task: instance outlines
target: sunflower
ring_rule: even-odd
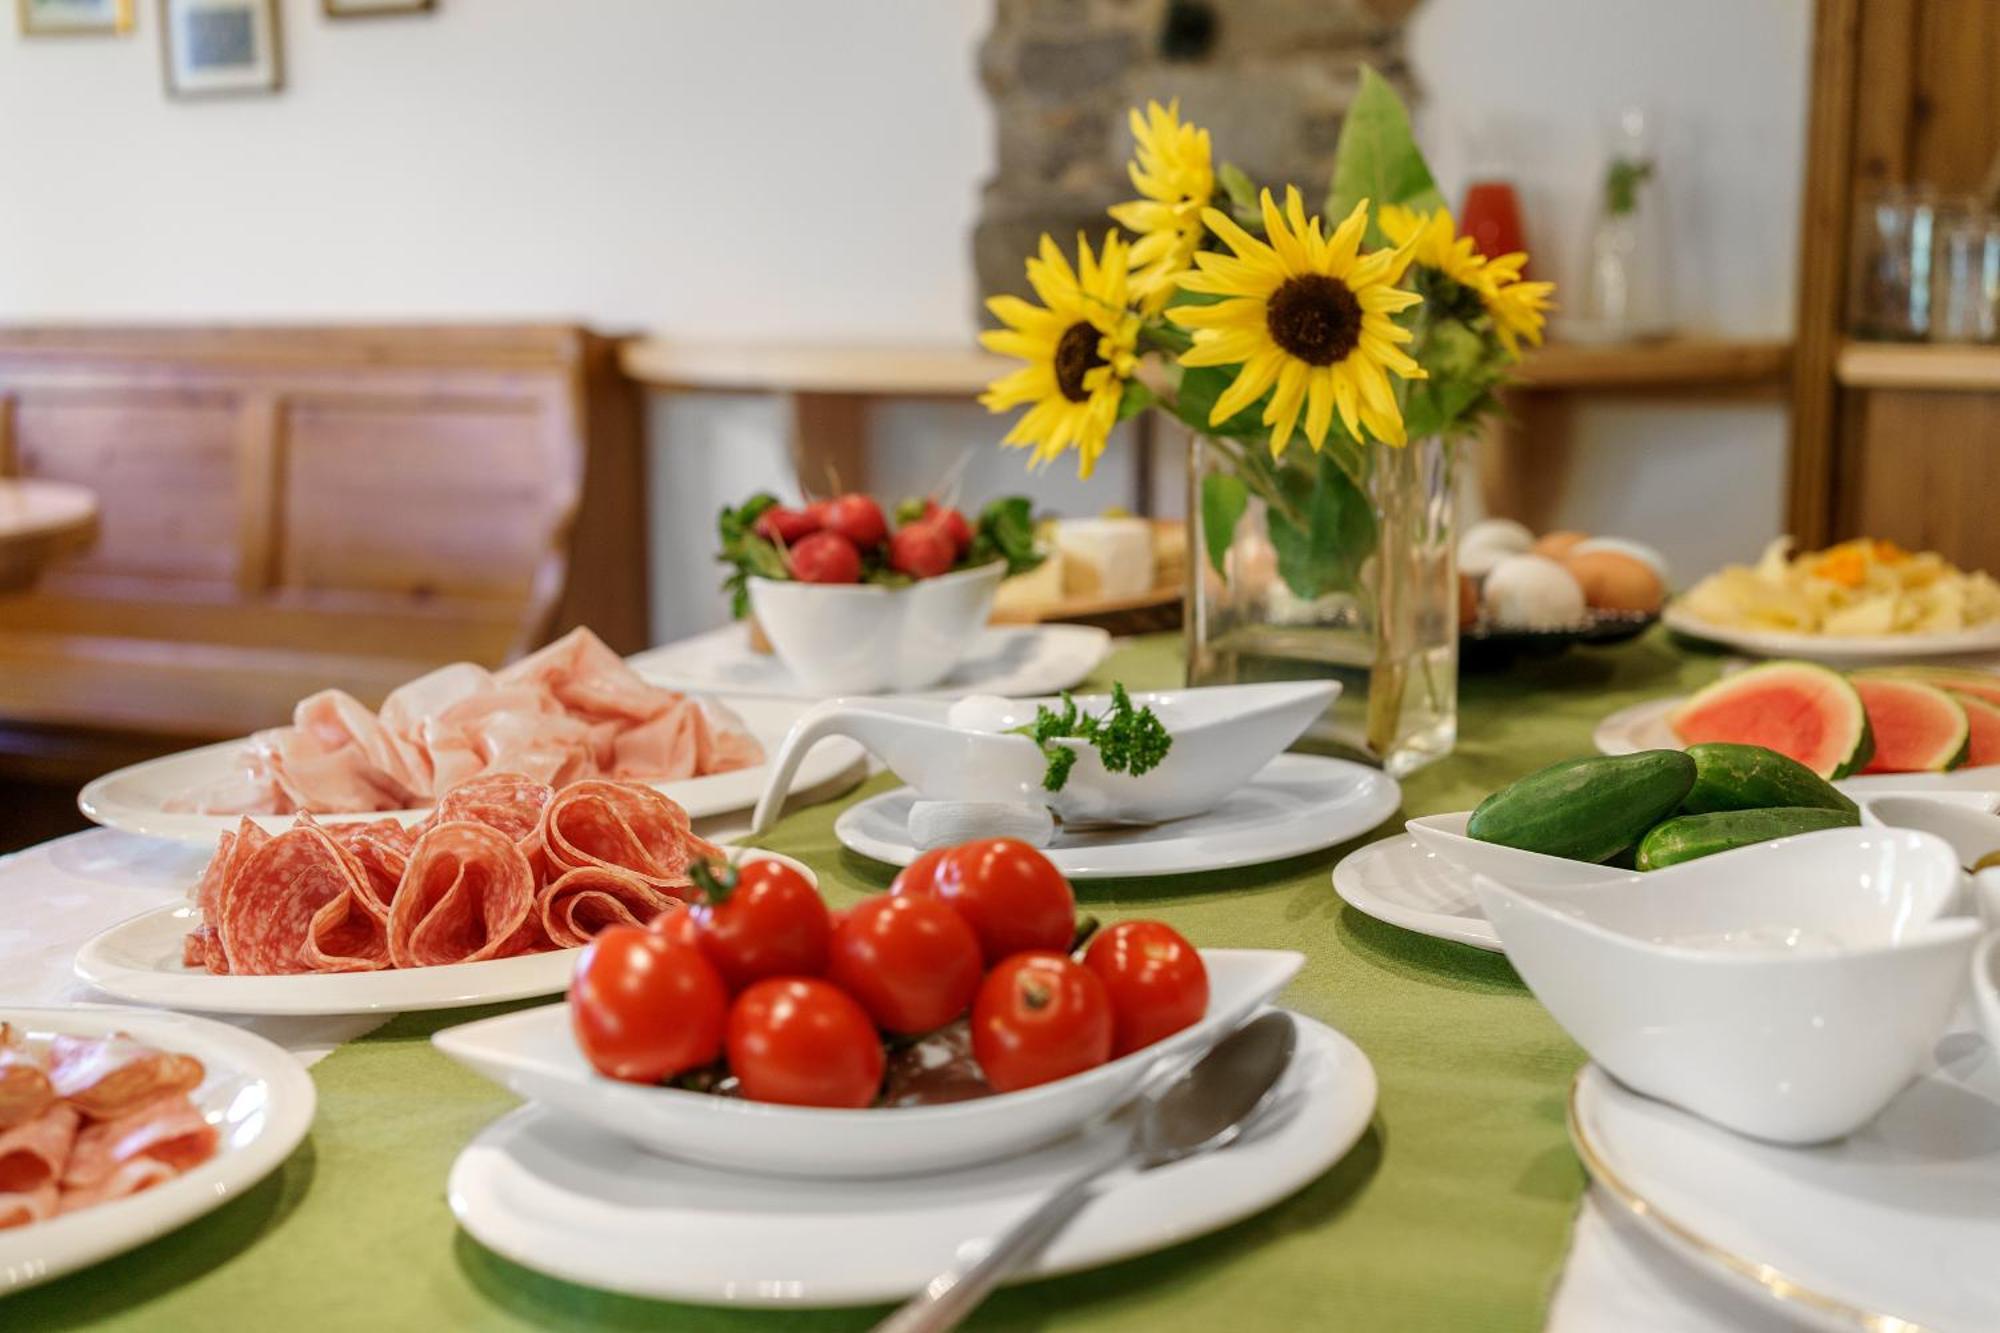
[[[1156,313],[1174,291],[1174,277],[1186,270],[1204,235],[1201,214],[1213,198],[1215,185],[1209,132],[1179,121],[1177,99],[1164,108],[1150,100],[1143,118],[1136,107],[1128,112],[1136,147],[1136,160],[1128,164],[1129,175],[1142,198],[1113,206],[1109,215],[1139,238],[1132,248],[1133,288],[1147,313]]]
[[[1379,225],[1389,241],[1400,249],[1408,247],[1409,262],[1429,267],[1464,285],[1475,286],[1486,263],[1470,236],[1457,236],[1452,218],[1444,207],[1425,215],[1402,205],[1384,205],[1379,211]]]
[[[1408,260],[1405,249],[1359,252],[1369,210],[1365,200],[1326,238],[1318,218],[1307,220],[1297,188],[1289,188],[1282,213],[1267,189],[1261,199],[1267,242],[1256,239],[1216,209],[1204,212],[1204,224],[1232,247],[1233,257],[1207,251],[1194,256],[1199,271],[1182,274],[1178,284],[1188,291],[1227,298],[1216,304],[1172,307],[1167,317],[1193,331],[1194,346],[1179,358],[1189,367],[1241,365],[1240,372],[1214,404],[1209,424],[1217,425],[1272,391],[1263,415],[1273,455],[1282,454],[1304,407],[1304,431],[1314,450],[1321,448],[1336,410],[1351,437],[1403,445],[1406,439],[1400,408],[1385,371],[1412,380],[1427,374],[1400,346],[1413,337],[1390,318],[1422,298],[1393,284]]]
[[[1497,334],[1510,355],[1520,356],[1519,340],[1524,339],[1531,345],[1541,345],[1546,311],[1552,308],[1553,283],[1541,281],[1520,281],[1519,275],[1528,257],[1517,252],[1487,261],[1478,286]]]
[[[1520,276],[1529,256],[1519,251],[1488,259],[1478,253],[1470,236],[1457,236],[1451,217],[1442,207],[1426,215],[1395,204],[1381,208],[1379,219],[1384,234],[1399,247],[1409,246],[1410,262],[1436,271],[1476,296],[1509,354],[1519,357],[1519,338],[1539,346],[1554,283],[1521,281]]]
[[[988,350],[1029,363],[993,382],[978,401],[995,413],[1032,403],[1003,440],[1008,446],[1035,447],[1030,466],[1043,465],[1074,446],[1080,453],[1079,475],[1089,478],[1116,421],[1124,390],[1135,366],[1140,317],[1129,309],[1130,247],[1112,231],[1095,257],[1083,235],[1078,235],[1078,261],[1074,270],[1049,235],[1042,235],[1039,257],[1026,261],[1027,277],[1043,306],[1006,295],[990,298],[986,306],[1007,328],[982,332],[979,340]]]

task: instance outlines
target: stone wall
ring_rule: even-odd
[[[1260,184],[1296,183],[1314,205],[1323,197],[1344,112],[1353,95],[1360,63],[1371,63],[1409,96],[1401,26],[1417,0],[994,0],[994,23],[980,50],[980,77],[995,106],[998,144],[996,176],[986,185],[972,250],[982,293],[1026,290],[1021,264],[1047,230],[1069,247],[1080,228],[1098,239],[1110,225],[1105,207],[1134,195],[1125,170],[1131,147],[1126,108],[1179,97],[1183,115],[1211,130],[1217,162],[1232,161]]]

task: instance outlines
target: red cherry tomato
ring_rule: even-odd
[[[859,581],[861,569],[860,556],[854,545],[845,537],[830,531],[819,531],[807,536],[789,549],[790,567],[794,578],[802,582],[826,584],[850,584]]]
[[[1205,966],[1197,950],[1183,936],[1168,925],[1155,921],[1125,921],[1112,926],[1093,937],[1082,963],[1103,982],[1112,1007],[1114,1022],[1113,1058],[1154,1043],[1201,1020],[1207,1010],[1210,991]]]
[[[732,991],[739,991],[754,982],[770,976],[816,976],[825,971],[832,928],[827,909],[813,885],[795,869],[776,860],[760,859],[735,867],[705,867],[696,877],[700,896],[685,909],[692,935]]]
[[[921,520],[900,528],[889,541],[889,564],[892,569],[918,579],[932,578],[948,572],[956,561],[957,553],[952,539],[940,525],[930,520]]]
[[[862,1004],[879,1028],[906,1036],[932,1031],[964,1014],[980,984],[982,969],[979,941],[962,917],[942,902],[929,897],[877,896],[852,908],[832,940],[827,977]]]
[[[937,507],[928,516],[929,520],[937,524],[952,540],[957,558],[962,556],[970,549],[973,539],[973,531],[964,514],[955,508]]]
[[[1046,857],[1023,841],[1002,838],[971,842],[949,849],[933,871],[930,893],[949,904],[965,918],[981,941],[982,953],[989,967],[1014,953],[1037,949],[1067,952],[1073,940],[1076,926],[1074,897],[1066,880]]]
[[[1102,1065],[1111,1055],[1114,1022],[1110,1002],[1096,974],[1062,954],[1038,951],[1011,956],[987,975],[974,1002],[971,1025],[974,1057],[996,1091],[1008,1092],[1049,1082]]]
[[[660,935],[671,943],[698,947],[693,919],[689,916],[687,903],[677,902],[653,917],[647,924],[647,930]]]
[[[755,533],[766,540],[790,546],[819,530],[820,524],[808,513],[775,505],[760,515],[753,526]]]
[[[888,891],[892,894],[928,895],[932,892],[935,870],[950,848],[935,848],[921,854],[908,865],[901,869],[894,878]]]
[[[578,963],[569,991],[571,1022],[578,1045],[594,1068],[610,1078],[653,1084],[714,1062],[721,1050],[729,997],[721,979],[701,951],[672,943],[660,934],[629,925],[605,928],[589,943]]]
[[[889,536],[888,523],[879,504],[871,497],[856,493],[849,493],[831,501],[823,523],[825,529],[845,537],[861,550],[869,550],[881,545]]]
[[[864,1108],[876,1098],[887,1061],[878,1035],[862,1006],[836,986],[816,979],[770,978],[745,989],[729,1012],[726,1037],[727,1058],[747,1099],[795,1105]]]

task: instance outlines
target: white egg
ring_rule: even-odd
[[[1561,629],[1581,623],[1586,617],[1585,599],[1581,585],[1561,564],[1540,555],[1524,554],[1508,557],[1494,566],[1486,579],[1482,593],[1488,615],[1499,627],[1511,629]]]
[[[1658,550],[1642,543],[1615,537],[1591,537],[1571,549],[1571,555],[1583,554],[1593,551],[1608,551],[1626,555],[1648,566],[1660,579],[1663,585],[1670,583],[1669,569],[1664,557]]]
[[[1535,540],[1532,532],[1523,525],[1511,519],[1489,518],[1475,523],[1468,528],[1459,543],[1458,562],[1460,570],[1476,579],[1485,577],[1498,562],[1508,556],[1526,552]]]

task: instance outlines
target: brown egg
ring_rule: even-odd
[[[1651,613],[1659,610],[1664,599],[1664,586],[1658,574],[1646,563],[1624,553],[1607,550],[1594,550],[1569,557],[1564,563],[1583,589],[1587,604],[1594,609]]]
[[[1461,574],[1459,578],[1459,597],[1458,620],[1461,630],[1470,627],[1477,621],[1479,613],[1479,593],[1477,584],[1469,575]]]
[[[1537,540],[1530,549],[1534,553],[1559,561],[1563,560],[1576,545],[1588,539],[1589,534],[1575,531],[1557,531],[1546,534]]]

